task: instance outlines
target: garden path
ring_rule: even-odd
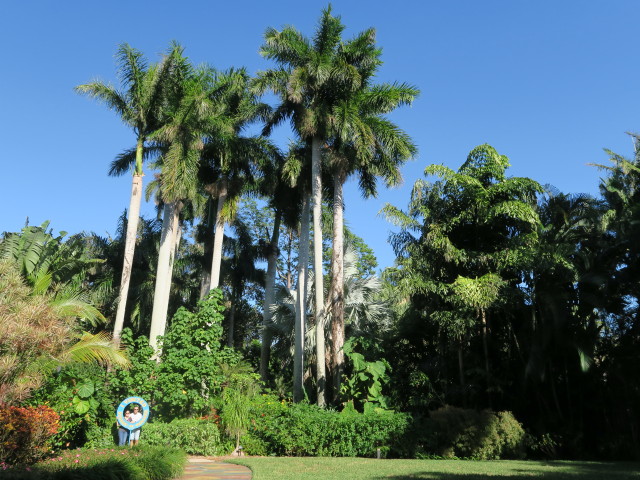
[[[226,463],[216,460],[209,459],[202,457],[190,457],[187,464],[183,475],[179,480],[251,480],[252,476],[251,471],[248,467]]]

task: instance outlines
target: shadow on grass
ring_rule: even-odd
[[[597,462],[586,462],[582,463],[568,462],[553,462],[543,462],[532,464],[532,469],[518,468],[512,468],[507,470],[497,464],[495,471],[488,473],[428,471],[372,478],[371,480],[481,480],[488,479],[521,480],[527,478],[541,478],[547,480],[613,480],[640,479],[640,464],[628,462],[611,463]]]

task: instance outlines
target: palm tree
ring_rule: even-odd
[[[259,91],[271,90],[280,97],[280,102],[263,132],[267,135],[274,126],[290,119],[296,133],[312,150],[312,198],[314,241],[314,261],[315,283],[322,286],[322,263],[321,210],[322,196],[321,163],[322,146],[330,136],[333,107],[342,99],[346,98],[360,87],[362,80],[360,70],[355,66],[361,63],[365,65],[372,60],[366,39],[370,32],[365,32],[349,42],[343,42],[341,37],[344,27],[340,19],[331,14],[331,6],[323,10],[313,42],[306,38],[292,26],[279,31],[270,27],[265,33],[265,43],[260,50],[262,55],[277,62],[279,69],[259,73],[255,85]],[[318,370],[317,374],[318,404],[325,405],[325,379],[323,357],[325,351],[319,351],[323,343],[324,303],[323,289],[319,287],[316,291],[316,320],[318,340]]]
[[[269,365],[272,340],[272,332],[268,327],[271,322],[272,312],[272,307],[275,303],[276,279],[281,225],[293,230],[297,224],[300,213],[300,200],[301,192],[298,183],[298,174],[297,169],[302,164],[298,161],[298,156],[304,156],[304,152],[295,146],[291,146],[287,158],[277,157],[272,173],[266,176],[272,180],[268,182],[262,182],[262,195],[269,199],[269,205],[273,212],[274,217],[273,230],[268,243],[264,248],[267,261],[267,271],[265,281],[265,293],[263,305],[263,315],[260,369],[261,380],[266,384],[269,379],[268,369]],[[296,161],[295,174],[291,174],[290,170],[294,157]],[[306,263],[308,265],[308,247]],[[308,225],[308,215],[306,215]]]
[[[225,224],[233,219],[240,195],[249,191],[258,191],[257,182],[260,177],[261,167],[268,165],[278,153],[276,148],[266,139],[261,137],[244,137],[240,134],[251,123],[267,115],[269,108],[266,104],[260,102],[258,98],[249,88],[250,78],[245,69],[231,69],[224,72],[213,72],[214,87],[208,97],[213,107],[209,124],[209,130],[204,132],[204,143],[202,153],[202,168],[200,174],[207,191],[216,202],[215,231],[209,290],[219,286]]]
[[[344,247],[343,186],[349,175],[357,175],[363,196],[376,196],[376,177],[382,177],[388,187],[399,183],[401,176],[399,169],[402,163],[415,155],[417,148],[408,135],[382,115],[404,104],[410,104],[419,92],[416,88],[408,85],[388,84],[370,86],[369,82],[377,69],[367,67],[362,70],[363,87],[354,94],[340,102],[334,109],[334,135],[330,143],[328,159],[333,173],[333,228],[332,271],[330,295],[332,327],[332,370],[334,385],[334,401],[338,398],[344,365],[344,354],[342,350],[345,338],[344,331],[344,290],[343,257]],[[376,52],[372,35],[367,38],[371,41],[370,49]]]
[[[61,308],[54,293],[41,289],[41,284],[29,285],[23,276],[20,263],[14,259],[4,258],[0,260],[0,344],[0,404],[9,404],[21,402],[29,396],[32,391],[40,385],[44,377],[58,366],[66,363],[96,361],[128,367],[130,363],[123,353],[105,333],[93,334],[79,331],[77,322],[78,314],[76,309]],[[49,279],[58,272],[52,271],[49,275]]]
[[[0,259],[7,259],[15,263],[27,285],[33,289],[34,294],[50,294],[50,304],[58,314],[67,317],[76,317],[80,322],[94,326],[105,323],[106,319],[95,305],[104,303],[108,295],[109,283],[97,278],[90,288],[87,287],[89,270],[104,261],[94,257],[88,248],[88,237],[82,234],[72,236],[65,241],[65,233],[54,236],[51,230],[47,231],[48,221],[39,226],[26,226],[20,232],[6,233],[0,241]]]
[[[180,213],[185,203],[199,195],[198,173],[200,166],[200,156],[204,145],[202,138],[209,122],[211,105],[208,96],[211,85],[211,70],[205,66],[194,71],[187,59],[180,57],[179,67],[176,71],[181,81],[171,96],[172,103],[168,122],[153,134],[152,139],[162,152],[155,165],[161,172],[157,180],[150,185],[157,193],[163,205],[163,219],[150,334],[150,346],[157,349],[157,337],[163,335],[165,330],[173,266],[177,242],[180,234]]]
[[[76,91],[96,99],[103,103],[120,115],[123,122],[133,128],[136,138],[135,161],[133,170],[132,187],[128,213],[129,219],[127,226],[124,261],[113,334],[117,342],[123,327],[134,255],[142,191],[143,163],[145,144],[151,134],[157,130],[162,123],[163,109],[175,64],[181,55],[182,48],[175,43],[171,45],[167,54],[159,64],[148,66],[141,52],[124,43],[120,45],[117,53],[118,65],[118,75],[125,91],[116,90],[113,86],[97,81],[77,86]],[[123,169],[119,168],[117,159],[110,171],[111,176],[124,173]]]
[[[390,321],[391,316],[387,305],[379,300],[382,289],[382,283],[377,277],[373,276],[362,278],[357,267],[357,255],[352,245],[348,243],[345,249],[345,311],[350,331],[353,335],[379,338],[380,332],[389,330],[391,326]],[[277,292],[275,305],[272,309],[272,320],[269,325],[269,330],[277,337],[276,350],[284,357],[283,364],[290,364],[288,359],[293,356],[295,371],[297,333],[294,324],[298,322],[300,289],[293,290],[288,288],[284,285],[280,285]],[[315,332],[310,330],[305,333],[304,350],[304,356],[312,359],[317,350]],[[306,289],[305,302],[313,308],[315,286],[310,275],[308,284]]]

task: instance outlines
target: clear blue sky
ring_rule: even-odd
[[[549,183],[566,192],[596,193],[600,173],[587,163],[606,163],[603,146],[629,156],[633,146],[624,131],[640,131],[640,66],[636,53],[638,42],[637,1],[544,1],[506,0],[428,1],[334,0],[334,12],[342,16],[347,38],[368,27],[375,26],[384,61],[379,77],[380,81],[403,81],[419,86],[422,94],[412,107],[395,112],[391,118],[412,135],[419,147],[419,158],[403,167],[404,185],[391,191],[381,190],[379,198],[363,201],[353,185],[347,187],[345,220],[373,247],[382,266],[391,265],[395,256],[386,242],[391,226],[377,215],[385,201],[404,208],[412,185],[429,163],[441,163],[457,169],[474,146],[487,142],[511,159],[510,176],[528,176],[544,184]],[[123,41],[145,52],[150,61],[156,61],[172,39],[180,42],[194,63],[206,62],[216,67],[245,66],[252,74],[271,65],[257,54],[266,27],[292,25],[311,37],[324,2],[310,0],[213,2],[209,1],[60,1],[1,2],[0,11],[0,39],[3,46],[0,82],[0,179],[0,231],[20,230],[28,216],[32,225],[50,219],[54,231],[114,233],[117,218],[128,205],[130,177],[108,178],[107,167],[117,153],[134,144],[133,134],[105,107],[74,93],[73,86],[98,78],[115,82],[114,52]],[[147,217],[155,213],[152,204],[142,208]]]

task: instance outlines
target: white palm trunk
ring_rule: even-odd
[[[337,404],[339,398],[341,378],[344,370],[344,356],[343,347],[345,339],[344,324],[344,248],[343,189],[344,175],[339,173],[334,176],[333,247],[331,269],[331,283],[332,339],[332,368],[334,400]]]
[[[272,335],[268,328],[272,318],[271,307],[275,302],[275,283],[277,271],[278,249],[281,216],[280,212],[276,211],[273,229],[270,244],[270,248],[267,261],[267,271],[265,281],[265,296],[263,304],[263,323],[261,349],[260,372],[261,379],[264,383],[268,382],[268,373],[270,357],[270,351],[272,339]]]
[[[294,402],[301,402],[304,398],[304,354],[306,327],[306,308],[308,268],[309,250],[309,225],[310,203],[309,197],[306,193],[303,199],[303,203],[300,232],[300,243],[298,269],[298,283],[296,301],[296,311],[294,333],[294,363],[293,396]]]
[[[209,291],[219,286],[222,255],[222,249],[224,236],[225,222],[222,216],[222,209],[227,197],[227,192],[226,185],[222,183],[218,192],[218,202],[216,216],[214,238],[213,253]]]
[[[126,307],[134,257],[139,220],[142,195],[142,175],[133,174],[132,185],[125,240],[125,247],[123,267],[119,292],[118,303],[113,333],[114,340],[118,343],[120,338],[124,323]]]
[[[157,337],[164,335],[165,332],[172,272],[172,260],[175,250],[175,246],[176,234],[175,229],[179,227],[179,206],[174,202],[165,204],[163,214],[163,222],[158,260],[151,325],[149,339],[150,346],[154,349],[156,359],[159,355]]]
[[[322,406],[326,405],[325,396],[326,387],[325,358],[324,317],[323,271],[322,256],[322,236],[321,217],[322,195],[321,166],[321,142],[319,137],[314,136],[312,140],[312,191],[313,213],[314,245],[314,257],[315,309],[316,333],[317,398],[317,405]]]

